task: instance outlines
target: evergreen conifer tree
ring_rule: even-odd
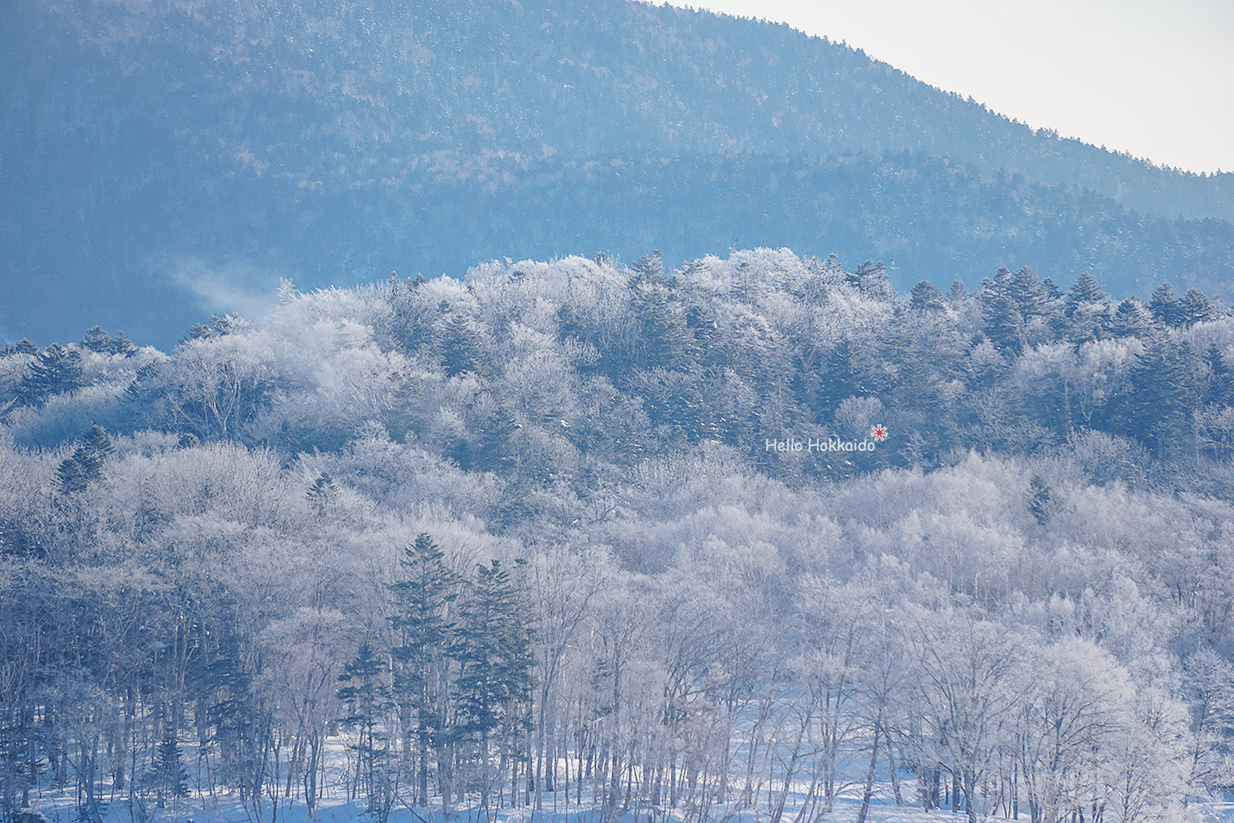
[[[666,285],[650,282],[642,282],[635,289],[635,309],[639,318],[641,350],[635,364],[644,369],[659,367],[671,370],[688,369],[693,363],[697,354],[694,337],[688,326],[685,312],[675,300],[671,290]]]
[[[83,436],[83,441],[75,450],[72,456],[63,461],[58,468],[56,482],[61,492],[67,496],[84,490],[93,481],[101,478],[101,470],[106,458],[115,451],[110,438],[102,427],[96,424]]]
[[[868,260],[858,266],[856,271],[847,276],[848,282],[859,290],[863,295],[879,301],[890,301],[894,293],[891,284],[890,275],[886,267],[881,261],[876,263]]]
[[[873,393],[865,374],[857,361],[857,353],[849,338],[844,338],[826,355],[817,393],[818,408],[814,410],[817,419],[831,416],[843,400],[851,396],[866,396]]]
[[[350,684],[338,690],[337,697],[348,704],[348,714],[341,718],[340,723],[357,731],[357,741],[350,747],[357,756],[356,789],[363,791],[368,800],[368,812],[384,823],[395,798],[385,769],[389,751],[389,741],[381,725],[382,716],[389,705],[390,691],[385,681],[388,670],[386,663],[376,652],[369,640],[364,639],[354,659],[346,664],[338,680]]]
[[[329,473],[323,470],[316,479],[307,493],[308,499],[319,517],[323,517],[326,513],[336,488]]]
[[[1119,303],[1114,313],[1111,329],[1112,334],[1116,337],[1141,337],[1149,332],[1151,325],[1150,314],[1134,295]]]
[[[429,748],[440,750],[446,733],[447,659],[456,627],[449,608],[458,596],[462,581],[444,564],[444,553],[427,533],[422,533],[404,552],[402,560],[402,579],[390,587],[397,611],[390,621],[399,634],[400,644],[392,650],[396,664],[394,687],[406,731],[414,730],[417,752],[417,803],[428,806]]]
[[[80,343],[82,347],[98,353],[110,353],[113,342],[111,337],[100,326],[96,325],[87,331]]]
[[[479,565],[468,595],[463,601],[455,655],[460,665],[457,686],[459,697],[459,733],[470,737],[477,746],[476,756],[482,769],[488,770],[491,741],[494,733],[501,733],[507,754],[517,747],[519,733],[529,730],[531,721],[530,705],[534,659],[529,614],[515,582],[496,559],[489,566]],[[487,808],[489,800],[487,781],[481,781],[481,804]]]
[[[1087,272],[1083,272],[1075,281],[1066,296],[1063,315],[1068,339],[1078,344],[1089,340],[1102,339],[1108,336],[1111,320],[1108,299],[1098,286],[1095,279]]]
[[[127,357],[131,357],[137,353],[137,349],[127,334],[123,331],[119,331],[112,340],[110,351],[116,354],[121,354]]]
[[[1149,343],[1130,376],[1127,390],[1113,405],[1115,429],[1122,433],[1138,439],[1160,459],[1167,459],[1174,455],[1183,443],[1190,420],[1191,375],[1186,365],[1190,348],[1185,344],[1180,345],[1166,337],[1160,337]]]
[[[914,286],[910,293],[910,306],[914,311],[923,312],[933,312],[942,310],[945,306],[943,295],[936,285],[928,281],[921,281]]]
[[[1222,405],[1234,405],[1234,370],[1230,369],[1220,348],[1214,342],[1209,348],[1205,356],[1205,361],[1208,368],[1208,377],[1206,390],[1203,397],[1204,402]]]
[[[1181,315],[1179,311],[1178,302],[1169,283],[1162,283],[1152,294],[1148,307],[1154,319],[1163,324],[1170,327],[1178,327],[1181,323]]]
[[[1047,299],[1040,286],[1036,274],[1031,268],[1024,266],[1011,277],[1008,289],[1009,295],[1021,317],[1026,321],[1032,317],[1043,315],[1046,310]]]
[[[1212,305],[1208,297],[1197,289],[1191,287],[1177,303],[1177,309],[1179,325],[1185,327],[1189,327],[1197,323],[1211,319],[1213,312]]]
[[[1051,305],[1055,304],[1062,299],[1063,295],[1051,277],[1046,277],[1041,284],[1041,290],[1047,305]]]
[[[998,291],[988,299],[984,313],[984,329],[987,338],[1004,353],[1009,352],[1019,354],[1023,347],[1024,321],[1009,291]]]
[[[951,308],[958,310],[963,304],[968,295],[963,282],[958,275],[953,280],[948,292],[947,300]]]
[[[153,763],[153,780],[155,788],[157,809],[166,808],[167,800],[186,797],[188,793],[188,776],[183,764],[181,748],[176,730],[171,722],[165,722],[159,744],[155,752]]]
[[[439,337],[439,348],[445,373],[451,377],[467,372],[478,372],[482,356],[477,333],[468,317],[460,311],[451,312],[443,321]]]
[[[1088,304],[1104,304],[1108,298],[1100,289],[1096,281],[1090,273],[1084,272],[1079,275],[1066,295],[1064,312],[1066,317],[1071,318],[1076,311]]]
[[[1039,525],[1044,525],[1050,520],[1053,497],[1051,492],[1043,478],[1039,475],[1033,475],[1030,482],[1029,499],[1029,510]]]
[[[18,390],[18,402],[23,405],[32,406],[40,406],[51,396],[73,390],[80,387],[82,378],[79,353],[65,348],[57,343],[52,343],[28,368],[27,372],[23,377]]]

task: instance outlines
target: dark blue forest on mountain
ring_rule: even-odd
[[[200,7],[22,0],[8,8],[0,32],[0,272],[6,287],[0,336],[70,341],[95,324],[128,331],[135,341],[169,347],[189,325],[226,306],[202,303],[198,271],[220,272],[216,290],[272,295],[280,275],[307,287],[368,282],[399,273],[460,276],[482,261],[606,253],[630,261],[659,248],[668,266],[735,247],[790,247],[800,254],[884,261],[901,291],[926,278],[945,288],[956,275],[972,286],[998,269],[1028,265],[1064,286],[1087,270],[1113,295],[1146,294],[1165,280],[1218,295],[1234,269],[1231,175],[1197,176],[1161,168],[1007,120],[970,101],[929,87],[851,48],[774,25],[612,0],[512,3],[274,3]]]

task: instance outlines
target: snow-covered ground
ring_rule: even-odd
[[[327,773],[330,777],[314,815],[310,815],[302,798],[267,800],[258,808],[239,802],[231,792],[208,792],[194,787],[190,797],[157,810],[152,800],[146,810],[145,823],[342,823],[370,820],[364,799],[347,800],[342,759],[338,757]],[[686,807],[665,810],[636,805],[624,813],[606,819],[598,803],[592,803],[585,783],[581,806],[572,791],[567,803],[564,792],[543,794],[540,811],[527,807],[483,809],[476,805],[452,808],[449,822],[444,819],[440,805],[431,809],[413,808],[400,801],[390,812],[389,823],[699,823],[698,809]],[[911,775],[904,774],[901,783],[903,806],[895,805],[890,782],[877,784],[866,818],[869,823],[935,823],[966,818],[964,811],[924,811],[915,801]],[[780,823],[850,823],[856,819],[860,803],[860,789],[854,788],[840,797],[831,813],[821,814],[817,808],[803,812],[799,820],[801,794],[788,800]],[[74,793],[43,791],[32,804],[32,810],[57,823],[81,820]],[[740,812],[722,804],[713,805],[705,819],[726,823],[768,823],[770,816],[764,791],[761,807]],[[1190,819],[1199,822],[1234,821],[1234,795],[1227,794],[1212,801],[1191,805]],[[111,798],[103,817],[104,823],[118,823],[143,819],[132,813],[124,796]],[[978,818],[996,820],[1008,819],[1002,813]],[[1018,820],[1030,820],[1027,810],[1021,810]]]

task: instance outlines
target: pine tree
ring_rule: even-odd
[[[1220,348],[1214,342],[1209,348],[1205,356],[1205,362],[1208,368],[1208,377],[1203,399],[1205,403],[1224,405],[1234,405],[1234,370],[1230,369]]]
[[[1019,353],[1023,350],[1024,319],[1016,307],[1015,302],[1007,290],[995,292],[987,301],[983,314],[984,328],[987,338],[1003,352]]]
[[[131,357],[137,353],[137,348],[128,336],[124,331],[119,331],[112,340],[110,351],[115,354],[120,354],[126,357]]]
[[[1115,310],[1111,328],[1112,334],[1117,337],[1141,337],[1147,334],[1151,327],[1150,316],[1145,308],[1136,297],[1132,296],[1120,302]]]
[[[188,796],[188,776],[183,764],[181,748],[176,730],[170,722],[164,722],[161,739],[154,755],[152,776],[156,793],[158,809],[166,808],[166,800],[182,798]]]
[[[470,464],[480,471],[490,471],[504,474],[516,466],[514,439],[520,429],[520,425],[506,406],[500,402],[490,413],[486,414],[480,422],[475,452]],[[553,414],[552,418],[559,422],[560,414]]]
[[[868,260],[858,266],[856,271],[847,276],[848,282],[859,290],[863,295],[879,301],[888,301],[892,298],[893,292],[889,273],[886,267],[881,261],[876,263]]]
[[[364,639],[353,661],[346,664],[338,680],[349,685],[338,690],[337,697],[348,704],[348,714],[339,720],[342,725],[357,729],[358,741],[349,747],[357,756],[357,789],[364,791],[368,801],[368,812],[381,821],[385,822],[393,802],[393,792],[388,780],[385,767],[389,752],[388,738],[381,729],[380,719],[389,705],[390,693],[385,681],[388,668],[385,661],[376,653],[368,639]]]
[[[18,401],[21,405],[40,406],[51,396],[70,391],[80,387],[82,379],[81,358],[79,353],[65,348],[53,342],[28,368],[27,372],[23,377],[18,390]]]
[[[67,496],[79,493],[87,488],[90,482],[99,476],[99,469],[88,456],[80,446],[72,456],[64,460],[57,469],[56,484],[61,493]]]
[[[671,370],[683,370],[693,365],[697,354],[694,337],[688,326],[685,312],[675,300],[672,292],[666,285],[644,281],[636,287],[634,297],[635,310],[639,319],[641,351],[635,364],[644,369],[660,367]]]
[[[1153,292],[1148,307],[1154,319],[1163,324],[1170,327],[1178,327],[1181,323],[1181,316],[1179,311],[1178,302],[1169,283],[1163,283]]]
[[[1186,364],[1190,348],[1185,344],[1179,345],[1167,338],[1159,338],[1150,342],[1130,376],[1127,390],[1112,405],[1114,425],[1121,432],[1139,440],[1160,459],[1172,457],[1186,436],[1190,419],[1191,376]]]
[[[1191,287],[1177,303],[1177,310],[1180,327],[1189,327],[1197,323],[1212,319],[1213,311],[1209,298],[1197,289]]]
[[[639,258],[632,268],[634,274],[633,285],[664,285],[666,280],[661,252],[653,249],[653,254],[649,256],[645,255]]]
[[[936,285],[928,281],[921,281],[913,287],[910,293],[909,305],[914,311],[926,313],[940,311],[945,307],[943,295]]]
[[[110,438],[105,429],[98,424],[94,424],[83,437],[83,446],[91,453],[101,458],[106,458],[114,453],[114,448]]]
[[[818,408],[814,409],[816,419],[828,418],[836,411],[843,400],[851,396],[865,396],[873,394],[870,382],[857,362],[857,352],[849,339],[845,338],[826,355],[817,393]]]
[[[1046,277],[1041,284],[1041,290],[1047,305],[1052,306],[1062,299],[1063,295],[1051,277]]]
[[[1065,299],[1063,315],[1066,321],[1066,331],[1068,339],[1078,344],[1090,340],[1102,339],[1108,336],[1111,319],[1107,296],[1101,291],[1095,280],[1088,272],[1083,272],[1074,282]]]
[[[452,377],[468,372],[479,372],[482,357],[479,337],[470,320],[465,314],[456,311],[452,313],[442,322],[438,345],[446,375]]]
[[[1033,317],[1045,314],[1047,299],[1040,286],[1036,274],[1031,268],[1024,266],[1011,277],[1008,291],[1009,295],[1021,317],[1026,321]]]
[[[1029,499],[1029,510],[1039,525],[1044,526],[1050,519],[1053,500],[1052,494],[1043,478],[1038,475],[1033,475],[1030,482]]]
[[[185,336],[178,341],[179,345],[184,345],[197,340],[206,339],[214,336],[214,331],[210,326],[200,323],[196,323],[186,331]]]
[[[272,742],[273,726],[271,707],[263,705],[260,690],[254,688],[254,673],[246,661],[245,638],[236,622],[225,618],[210,620],[204,616],[193,625],[196,653],[190,656],[184,682],[198,704],[193,713],[200,741],[216,746],[219,777],[235,786],[241,800],[251,800],[259,798],[268,775],[266,755]],[[224,595],[220,607],[231,599]]]
[[[318,517],[324,517],[335,492],[335,487],[329,473],[323,470],[316,479],[306,494]]]
[[[957,310],[961,308],[967,297],[967,292],[963,282],[958,275],[953,280],[948,292],[948,303],[952,308]]]
[[[80,343],[82,347],[98,353],[110,353],[113,343],[112,339],[100,326],[96,325],[88,330]]]
[[[531,723],[530,706],[533,664],[532,635],[526,603],[515,582],[496,559],[488,566],[478,565],[476,578],[462,604],[460,625],[455,655],[460,665],[457,686],[459,697],[458,713],[460,720],[457,730],[478,745],[476,755],[482,767],[488,768],[491,738],[495,732],[501,733],[507,754],[516,749],[519,732],[527,732]],[[487,782],[482,782],[482,805],[487,808],[489,800]]]
[[[110,438],[102,427],[96,424],[83,436],[83,442],[75,450],[72,456],[63,461],[58,468],[56,482],[61,492],[67,496],[85,490],[91,482],[101,477],[101,470],[107,457],[111,455],[114,451]]]
[[[394,685],[396,698],[403,714],[404,729],[415,729],[417,757],[418,804],[428,806],[429,748],[440,749],[447,731],[444,706],[446,699],[446,657],[453,640],[455,625],[450,613],[450,606],[458,596],[462,581],[444,564],[444,553],[427,533],[422,533],[405,551],[402,559],[403,579],[390,586],[397,613],[390,619],[402,642],[392,650],[396,665]]]
[[[1066,317],[1071,318],[1077,310],[1091,304],[1106,304],[1107,297],[1100,289],[1096,281],[1089,272],[1084,272],[1079,275],[1066,295],[1064,312]]]

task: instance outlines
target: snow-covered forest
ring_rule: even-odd
[[[5,345],[0,360],[0,804],[8,820],[41,808],[89,820],[167,820],[215,814],[270,822],[348,802],[377,820],[585,810],[596,819],[861,823],[897,806],[1045,823],[1205,819],[1234,779],[1234,505],[1234,316],[1194,288],[1112,300],[1085,274],[1064,294],[1029,270],[994,272],[976,288],[892,290],[886,269],[758,249],[666,270],[656,253],[628,266],[607,258],[484,264],[459,281],[446,277],[300,294],[285,281],[276,307],[259,323],[228,316],[192,328],[170,354],[92,328],[79,343]]]

